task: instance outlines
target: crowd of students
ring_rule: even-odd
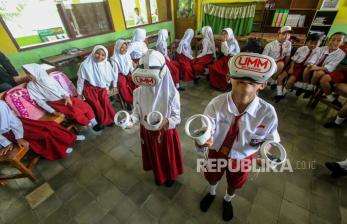
[[[332,35],[325,46],[320,47],[322,37],[315,34],[308,36],[306,45],[297,49],[296,53],[291,57],[292,48],[290,39],[291,27],[285,26],[279,30],[277,39],[267,44],[263,52],[263,57],[272,58],[278,69],[270,76],[263,77],[256,80],[249,75],[239,79],[233,78],[228,61],[240,52],[240,48],[231,28],[224,28],[221,34],[221,56],[217,58],[217,52],[214,35],[210,26],[204,26],[202,32],[201,50],[195,58],[191,46],[194,35],[193,29],[187,29],[176,50],[176,60],[171,59],[167,47],[168,31],[164,29],[159,31],[155,50],[148,49],[146,42],[146,30],[136,29],[131,42],[120,39],[116,41],[113,56],[109,58],[107,49],[100,45],[95,46],[92,52],[81,64],[78,72],[77,89],[78,97],[70,96],[39,64],[30,64],[22,66],[28,75],[24,78],[18,78],[14,69],[10,69],[11,73],[6,80],[10,80],[11,87],[20,82],[28,82],[27,88],[31,98],[48,113],[58,116],[63,116],[81,126],[90,127],[92,131],[98,132],[107,127],[113,127],[116,113],[108,97],[118,91],[127,105],[127,109],[132,111],[131,122],[127,128],[132,128],[136,123],[140,123],[140,130],[143,165],[144,170],[153,170],[155,182],[160,185],[172,186],[176,178],[183,173],[183,160],[177,127],[180,122],[180,98],[178,90],[185,90],[179,85],[183,82],[193,81],[197,84],[200,77],[208,75],[210,86],[225,92],[231,85],[233,90],[212,100],[205,110],[205,114],[213,121],[214,126],[213,138],[204,145],[210,148],[209,158],[230,158],[234,161],[253,159],[259,145],[252,145],[248,138],[261,131],[263,138],[279,141],[277,129],[277,116],[273,107],[258,97],[256,93],[266,87],[266,81],[277,87],[276,102],[280,101],[285,95],[295,87],[297,95],[305,91],[304,97],[309,97],[316,85],[320,85],[328,99],[333,101],[331,94],[334,83],[346,82],[346,74],[334,73],[335,68],[346,55],[339,47],[345,42],[346,34],[339,32]],[[67,153],[71,153],[71,146],[75,140],[83,140],[84,136],[77,136],[55,122],[39,121],[16,117],[4,101],[0,101],[0,142],[2,155],[13,149],[14,143],[24,147],[30,146],[36,153],[49,160],[64,158]],[[233,213],[231,202],[235,190],[241,188],[247,179],[248,173],[242,172],[231,173],[226,171],[229,186],[223,201],[223,218],[227,221],[232,219]],[[138,69],[156,70],[161,80],[155,85],[136,85],[132,77]],[[206,212],[214,199],[218,183],[225,171],[217,175],[210,173],[204,174],[211,187],[211,191],[205,196],[200,205],[202,211]],[[159,130],[152,130],[146,121],[146,116],[153,111],[160,111],[164,118]],[[337,117],[336,124],[340,125],[346,117],[346,104]],[[244,129],[238,138],[238,122]],[[224,153],[224,148],[228,148]]]

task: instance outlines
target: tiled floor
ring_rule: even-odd
[[[185,121],[190,115],[202,112],[209,100],[220,93],[209,88],[206,82],[202,81],[198,86],[193,86],[181,93],[182,123],[179,127],[186,171],[172,188],[159,187],[154,184],[152,173],[142,171],[142,165],[138,129],[126,132],[118,128],[108,128],[99,136],[90,136],[86,141],[76,144],[72,155],[61,161],[40,161],[35,171],[40,180],[35,184],[26,179],[10,181],[6,187],[0,189],[0,223],[64,223],[166,223],[223,223],[221,216],[222,197],[226,188],[225,180],[219,185],[217,198],[208,212],[204,214],[199,211],[199,202],[208,190],[208,186],[201,173],[195,172],[197,154],[193,151],[193,142],[185,136],[183,129]],[[347,129],[329,130],[323,128],[321,124],[335,116],[335,112],[320,104],[313,112],[305,109],[306,101],[291,95],[275,106],[279,117],[279,131],[295,171],[291,173],[269,173],[251,174],[249,180],[233,201],[235,217],[232,223],[262,223],[266,224],[277,223],[315,223],[347,223],[347,178],[332,179],[324,166],[324,162],[328,160],[344,159],[347,155]],[[24,197],[46,181],[54,189],[54,194],[34,209],[32,210]],[[314,169],[301,170],[296,161],[312,161],[316,161]],[[268,89],[259,94],[271,102],[272,92]]]

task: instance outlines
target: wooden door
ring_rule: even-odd
[[[183,36],[186,29],[191,28],[194,30],[196,29],[196,14],[197,0],[176,0],[175,3],[175,14],[174,12],[175,20],[175,29],[176,39],[181,39]]]

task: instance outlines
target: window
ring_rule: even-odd
[[[179,0],[178,3],[177,17],[179,18],[182,17],[191,17],[195,15],[195,1],[193,0]]]
[[[18,48],[22,49],[25,48],[72,39],[113,31],[113,27],[111,21],[108,10],[107,1],[103,0],[0,0],[0,14],[2,21]]]
[[[158,23],[158,22],[167,21],[171,19],[171,6],[169,0],[121,0],[123,11],[125,23],[127,28],[149,24]]]

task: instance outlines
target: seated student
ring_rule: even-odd
[[[213,32],[211,27],[209,26],[204,26],[202,29],[202,34],[203,38],[202,43],[202,49],[199,55],[193,60],[192,64],[193,72],[195,77],[198,77],[205,73],[207,74],[206,69],[207,71],[207,65],[211,64],[216,56],[216,50]]]
[[[221,34],[222,45],[221,43],[221,51],[224,55],[214,63],[213,64],[209,66],[209,82],[211,86],[221,91],[226,91],[229,85],[227,82],[227,73],[229,72],[228,67],[228,62],[231,57],[240,52],[240,48],[238,43],[231,28],[224,28]]]
[[[130,56],[127,51],[128,49],[128,45],[125,40],[119,39],[118,41],[117,39],[114,49],[114,53],[112,57],[111,56],[111,61],[113,68],[114,72],[118,74],[118,85],[119,93],[130,108],[133,102],[133,92],[136,87],[136,86],[132,80],[133,63]]]
[[[27,88],[30,96],[38,105],[49,113],[57,115],[64,114],[67,118],[72,120],[80,125],[85,126],[91,126],[95,131],[99,131],[100,127],[97,123],[94,113],[91,107],[81,99],[74,97],[70,96],[59,84],[53,77],[49,76],[45,70],[41,66],[37,64],[28,64],[23,66],[24,69],[30,78],[32,80],[28,83]]]
[[[37,154],[48,160],[63,159],[67,153],[71,153],[73,150],[70,146],[77,140],[83,140],[83,138],[77,139],[76,135],[57,123],[52,121],[36,121],[24,118],[17,118],[4,101],[0,100],[0,155],[3,155],[12,150],[15,144],[21,147],[29,147]]]
[[[132,60],[137,64],[142,55],[146,53],[148,49],[146,42],[146,30],[138,28],[137,28],[134,33],[133,37],[129,45],[128,46],[128,52],[130,55]]]
[[[112,95],[117,89],[117,85],[118,75],[113,70],[111,64],[107,61],[108,57],[108,51],[104,46],[98,45],[94,47],[92,52],[81,64],[78,72],[77,91],[80,97],[84,96],[87,102],[92,108],[96,116],[96,119],[100,125],[113,126],[114,122],[115,112],[109,100],[108,95]]]
[[[305,92],[304,99],[310,97],[316,85],[324,75],[327,75],[334,71],[337,66],[345,57],[345,53],[339,47],[343,44],[346,37],[346,34],[342,32],[336,32],[329,38],[328,45],[319,48],[316,52],[310,59],[308,62],[308,65],[304,71],[303,78],[304,83],[303,88]],[[329,97],[328,100],[334,100]]]
[[[191,29],[187,29],[182,39],[181,40],[177,49],[177,61],[178,61],[180,65],[181,75],[181,79],[185,82],[191,81],[191,80],[195,79],[192,68],[192,61],[194,58],[192,54],[191,43],[192,40],[194,36],[194,31]]]
[[[24,76],[25,77],[20,77],[18,74],[18,73],[13,66],[6,56],[1,52],[0,53],[0,92],[2,92],[6,91],[19,84],[29,81],[28,77]]]
[[[333,103],[339,105],[339,103],[336,98],[332,93],[333,89],[332,87],[334,84],[343,83],[347,83],[347,69],[346,69],[339,71],[335,71],[329,74],[324,75],[320,80],[320,86],[328,101]]]
[[[291,43],[289,40],[290,36],[290,33],[292,33],[292,28],[289,26],[283,26],[278,32],[278,34],[277,39],[267,44],[264,49],[262,54],[267,55],[271,57],[276,61],[277,65],[277,71],[270,80],[271,88],[275,88],[278,75],[282,72],[284,68],[289,62],[290,61],[291,49],[292,48]]]
[[[156,50],[163,54],[165,58],[166,64],[170,71],[173,81],[175,85],[178,90],[182,91],[185,89],[181,87],[180,86],[179,84],[180,80],[180,65],[177,61],[171,60],[169,56],[168,55],[167,45],[168,33],[167,29],[161,29],[158,33],[158,38],[156,46]]]
[[[347,118],[347,102],[346,102],[339,111],[337,115],[335,120],[331,122],[325,123],[324,126],[326,128],[333,128],[340,127],[342,124]],[[347,97],[347,83],[338,83],[340,84],[336,84],[336,88],[335,88],[337,93],[342,96]]]
[[[306,45],[298,48],[294,55],[291,59],[292,60],[289,66],[279,76],[277,80],[277,94],[274,101],[278,102],[282,99],[289,90],[293,88],[295,82],[297,82],[296,86],[302,86],[301,79],[302,81],[302,75],[308,60],[309,60],[317,49],[321,42],[321,35],[313,34],[308,36],[306,41]],[[285,81],[286,85],[284,87]]]

